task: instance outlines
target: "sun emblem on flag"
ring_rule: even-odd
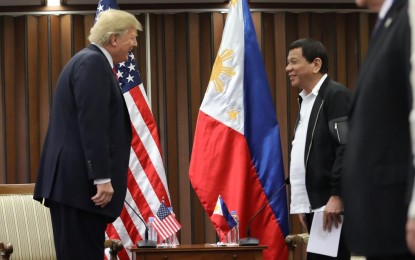
[[[217,92],[222,93],[223,93],[225,85],[225,84],[222,78],[224,76],[230,78],[236,74],[236,73],[233,68],[224,65],[225,61],[230,59],[233,58],[234,51],[229,49],[225,49],[220,55],[218,54],[215,61],[210,79],[210,82],[213,82],[214,87]]]
[[[235,6],[239,0],[231,0],[232,5],[234,5]]]

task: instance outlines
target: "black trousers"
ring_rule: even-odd
[[[76,259],[83,260],[100,260],[104,259],[104,250],[105,232],[107,224],[107,218],[104,216],[89,212],[84,211],[64,204],[48,201],[48,205],[50,209],[53,231],[57,260],[72,260]]]
[[[337,257],[332,257],[318,254],[312,253],[307,252],[307,260],[331,260],[335,259],[344,260],[349,260],[351,257],[351,253],[349,249],[347,248],[343,232],[341,232],[339,244],[338,254]],[[311,229],[312,220],[313,220],[314,213],[308,213],[310,214],[306,214],[307,226],[309,233]]]

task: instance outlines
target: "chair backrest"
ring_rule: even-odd
[[[49,209],[33,199],[34,184],[0,184],[0,242],[12,242],[14,251],[12,257],[13,260],[41,260],[56,259],[56,255],[54,245],[52,228]]]

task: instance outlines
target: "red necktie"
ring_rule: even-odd
[[[114,75],[115,75],[117,80],[118,80],[117,72],[116,71],[115,67],[113,67],[113,70],[112,68]]]

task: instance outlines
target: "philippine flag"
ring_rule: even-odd
[[[237,223],[229,212],[225,203],[221,196],[219,194],[218,198],[214,211],[212,215],[211,220],[215,226],[219,234],[219,230],[220,231],[225,235],[234,227],[235,227]]]
[[[264,251],[264,259],[288,259],[288,250],[285,243],[285,237],[288,233],[288,214],[286,192],[280,192],[272,200],[268,201],[284,184],[284,174],[280,140],[279,128],[262,57],[259,48],[249,8],[246,0],[232,0],[223,33],[221,45],[216,58],[207,90],[199,112],[195,134],[189,174],[192,185],[207,213],[212,218],[218,194],[225,198],[230,211],[236,210],[239,217],[240,237],[246,237],[246,230],[248,222],[262,206],[267,205],[253,220],[250,228],[252,237],[258,238],[261,245],[267,245],[268,249]],[[224,235],[219,233],[220,238],[224,241]]]

